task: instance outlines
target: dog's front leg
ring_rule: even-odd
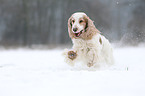
[[[88,61],[87,66],[90,67],[94,65],[94,54],[93,54],[91,59],[89,60]]]
[[[96,61],[95,62],[95,57],[96,55],[94,50],[90,48],[87,48],[87,66],[90,67],[94,65]]]
[[[76,61],[77,56],[77,52],[72,50],[70,51],[66,49],[65,50],[63,53],[63,54],[65,58],[65,62],[72,66],[74,66],[74,64]]]
[[[73,51],[69,51],[68,54],[68,58],[72,60],[76,59],[77,55],[77,53]]]

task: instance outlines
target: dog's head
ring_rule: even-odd
[[[69,19],[68,22],[68,26],[69,36],[72,38],[79,39],[77,38],[87,39],[91,39],[94,34],[98,32],[99,32],[95,27],[92,20],[90,19],[89,18],[85,13],[81,12],[76,12],[78,13],[74,13]]]

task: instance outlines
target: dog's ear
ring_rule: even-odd
[[[73,37],[72,26],[72,18],[71,16],[68,20],[68,27],[69,37],[72,38]]]
[[[84,19],[86,23],[85,30],[86,33],[88,26],[88,20],[87,16],[84,16]]]
[[[93,22],[88,16],[84,16],[85,22],[86,20],[86,25],[85,29],[86,33],[88,30],[89,32],[92,31],[96,31],[96,29],[98,33],[100,33],[96,28],[94,24],[94,20]]]
[[[85,30],[85,32],[90,31],[92,27],[95,27],[92,20],[87,16],[85,14],[84,19],[86,23]]]
[[[99,33],[100,33],[100,31],[96,29],[96,28],[92,20],[86,15],[83,16],[85,17],[83,17],[86,23],[85,30],[85,34],[82,34],[82,37],[85,39],[91,39],[92,38],[94,34]]]
[[[72,19],[70,17],[70,20],[69,20],[71,28],[72,28]]]
[[[72,28],[72,18],[71,16],[68,20],[68,27]]]

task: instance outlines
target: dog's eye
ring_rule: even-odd
[[[80,23],[84,22],[82,21],[84,20],[80,20]]]
[[[72,20],[72,24],[73,23],[76,21]]]

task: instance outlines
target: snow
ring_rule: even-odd
[[[83,67],[79,66],[72,67],[68,65],[64,62],[64,59],[61,54],[63,50],[31,50],[27,49],[9,50],[0,50],[0,96],[144,96],[145,92],[145,47],[138,47],[134,48],[114,48],[114,55],[116,63],[111,67],[105,68],[101,68],[96,71],[92,71],[84,70]]]

